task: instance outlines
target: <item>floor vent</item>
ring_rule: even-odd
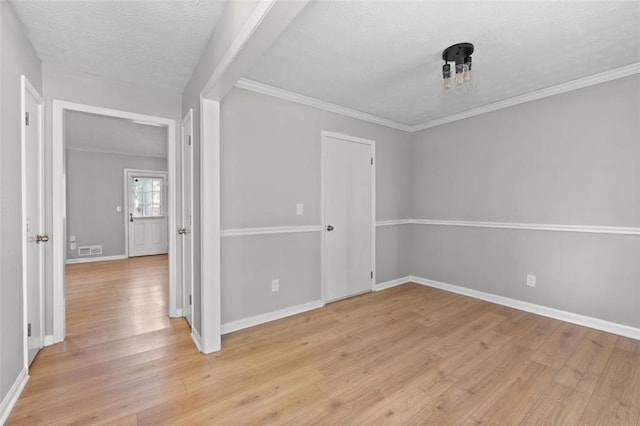
[[[83,256],[98,255],[103,253],[102,250],[102,245],[96,245],[92,246],[87,246],[79,247],[78,250],[78,256]]]

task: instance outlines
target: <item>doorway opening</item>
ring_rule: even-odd
[[[178,207],[177,198],[176,172],[177,168],[176,154],[176,122],[172,119],[86,105],[54,100],[52,111],[53,137],[52,148],[53,216],[53,235],[60,236],[52,240],[53,246],[52,264],[53,268],[53,343],[64,341],[66,334],[66,300],[65,265],[71,251],[77,256],[80,246],[78,236],[70,233],[67,185],[71,177],[67,173],[67,133],[69,129],[66,118],[68,114],[81,114],[85,116],[96,116],[124,123],[162,130],[165,142],[163,146],[165,153],[166,174],[162,190],[164,195],[162,202],[166,211],[162,211],[166,224],[164,234],[168,245],[165,263],[168,270],[168,317],[182,316],[178,306],[179,282],[176,271],[179,252],[176,242],[176,232],[169,232],[176,229]],[[123,227],[125,210],[124,194],[120,195],[119,202],[113,202],[104,221],[116,218],[119,225]],[[105,254],[106,245],[111,243],[105,236],[105,244],[82,243],[83,249],[89,248],[89,252]],[[126,226],[119,235],[123,239],[120,253],[110,260],[125,259],[129,256],[128,246],[124,245],[124,235],[128,230]],[[122,192],[125,186],[122,182],[125,167],[123,166],[115,183]],[[107,149],[96,148],[83,151],[100,151],[104,154],[118,155]],[[151,191],[150,196],[152,200],[150,209],[154,209],[153,197],[157,197],[160,193],[155,194]],[[100,189],[93,189],[99,193],[92,195],[94,200],[101,198]],[[94,178],[104,180],[108,178],[96,172]],[[90,168],[88,164],[80,159],[78,163]],[[82,197],[76,197],[77,201],[82,205]],[[143,168],[158,169],[152,166]],[[105,213],[100,210],[94,214]],[[151,181],[152,190],[155,184]],[[74,263],[85,263],[79,260]],[[97,171],[95,166],[92,171]]]

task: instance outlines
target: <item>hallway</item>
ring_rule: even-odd
[[[30,379],[7,424],[62,423],[91,423],[99,421],[114,421],[121,417],[125,424],[127,415],[186,393],[176,369],[191,369],[206,362],[192,342],[188,325],[183,318],[168,319],[168,262],[166,254],[113,261],[67,265],[66,270],[67,318],[67,338],[65,342],[42,349],[30,369]],[[163,369],[160,364],[172,366]]]

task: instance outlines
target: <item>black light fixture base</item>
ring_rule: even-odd
[[[472,43],[463,43],[455,44],[445,49],[442,54],[442,59],[446,62],[454,62],[458,65],[466,63],[465,58],[469,58],[474,51],[474,46]]]

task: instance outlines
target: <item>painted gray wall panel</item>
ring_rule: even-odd
[[[320,242],[321,234],[317,232],[233,237],[222,238],[222,323],[238,320],[321,299],[321,263]],[[271,292],[271,281],[274,277],[280,279],[280,291]]]
[[[478,116],[419,132],[414,137],[415,208],[413,218],[615,226],[640,226],[640,181],[638,173],[640,119],[640,76],[636,75]]]
[[[77,247],[89,245],[103,244],[103,256],[125,255],[124,221],[125,200],[124,187],[124,168],[167,171],[167,159],[71,150],[67,150],[66,164],[67,174],[67,242],[70,235],[77,236]],[[67,259],[77,259],[78,250],[70,250],[67,244]],[[122,212],[116,212],[116,206],[122,206]]]
[[[636,327],[640,325],[640,237],[612,235],[439,226],[421,225],[404,225],[413,228],[412,233],[417,249],[414,253],[413,275],[503,296]],[[537,286],[533,288],[525,286],[527,273],[537,276]]]
[[[409,257],[412,255],[410,245],[412,240],[409,225],[380,226],[376,228],[376,283],[381,283],[408,276],[412,274],[412,268],[413,264]]]
[[[15,16],[8,2],[1,0],[0,5],[0,188],[0,402],[4,398],[23,368],[24,362],[22,319],[23,315],[22,276],[22,267],[23,261],[21,247],[22,236],[21,199],[21,153],[20,76],[24,74],[38,91],[42,92],[42,80],[41,63],[36,53]]]
[[[640,226],[640,181],[638,163],[640,156],[640,76],[636,75],[479,116],[423,131],[414,135],[413,169],[415,194],[412,218],[430,219],[616,226]],[[410,242],[414,275],[633,326],[640,327],[640,237],[626,236],[409,225],[415,231]],[[536,289],[524,286],[527,272],[539,277]]]
[[[221,115],[221,186],[221,219],[222,229],[271,226],[316,225],[320,223],[320,171],[321,131],[326,130],[375,140],[377,157],[377,219],[398,219],[408,212],[410,200],[410,165],[411,151],[410,134],[241,89],[234,88],[222,102]],[[305,214],[297,217],[295,207],[298,202],[305,203]]]

